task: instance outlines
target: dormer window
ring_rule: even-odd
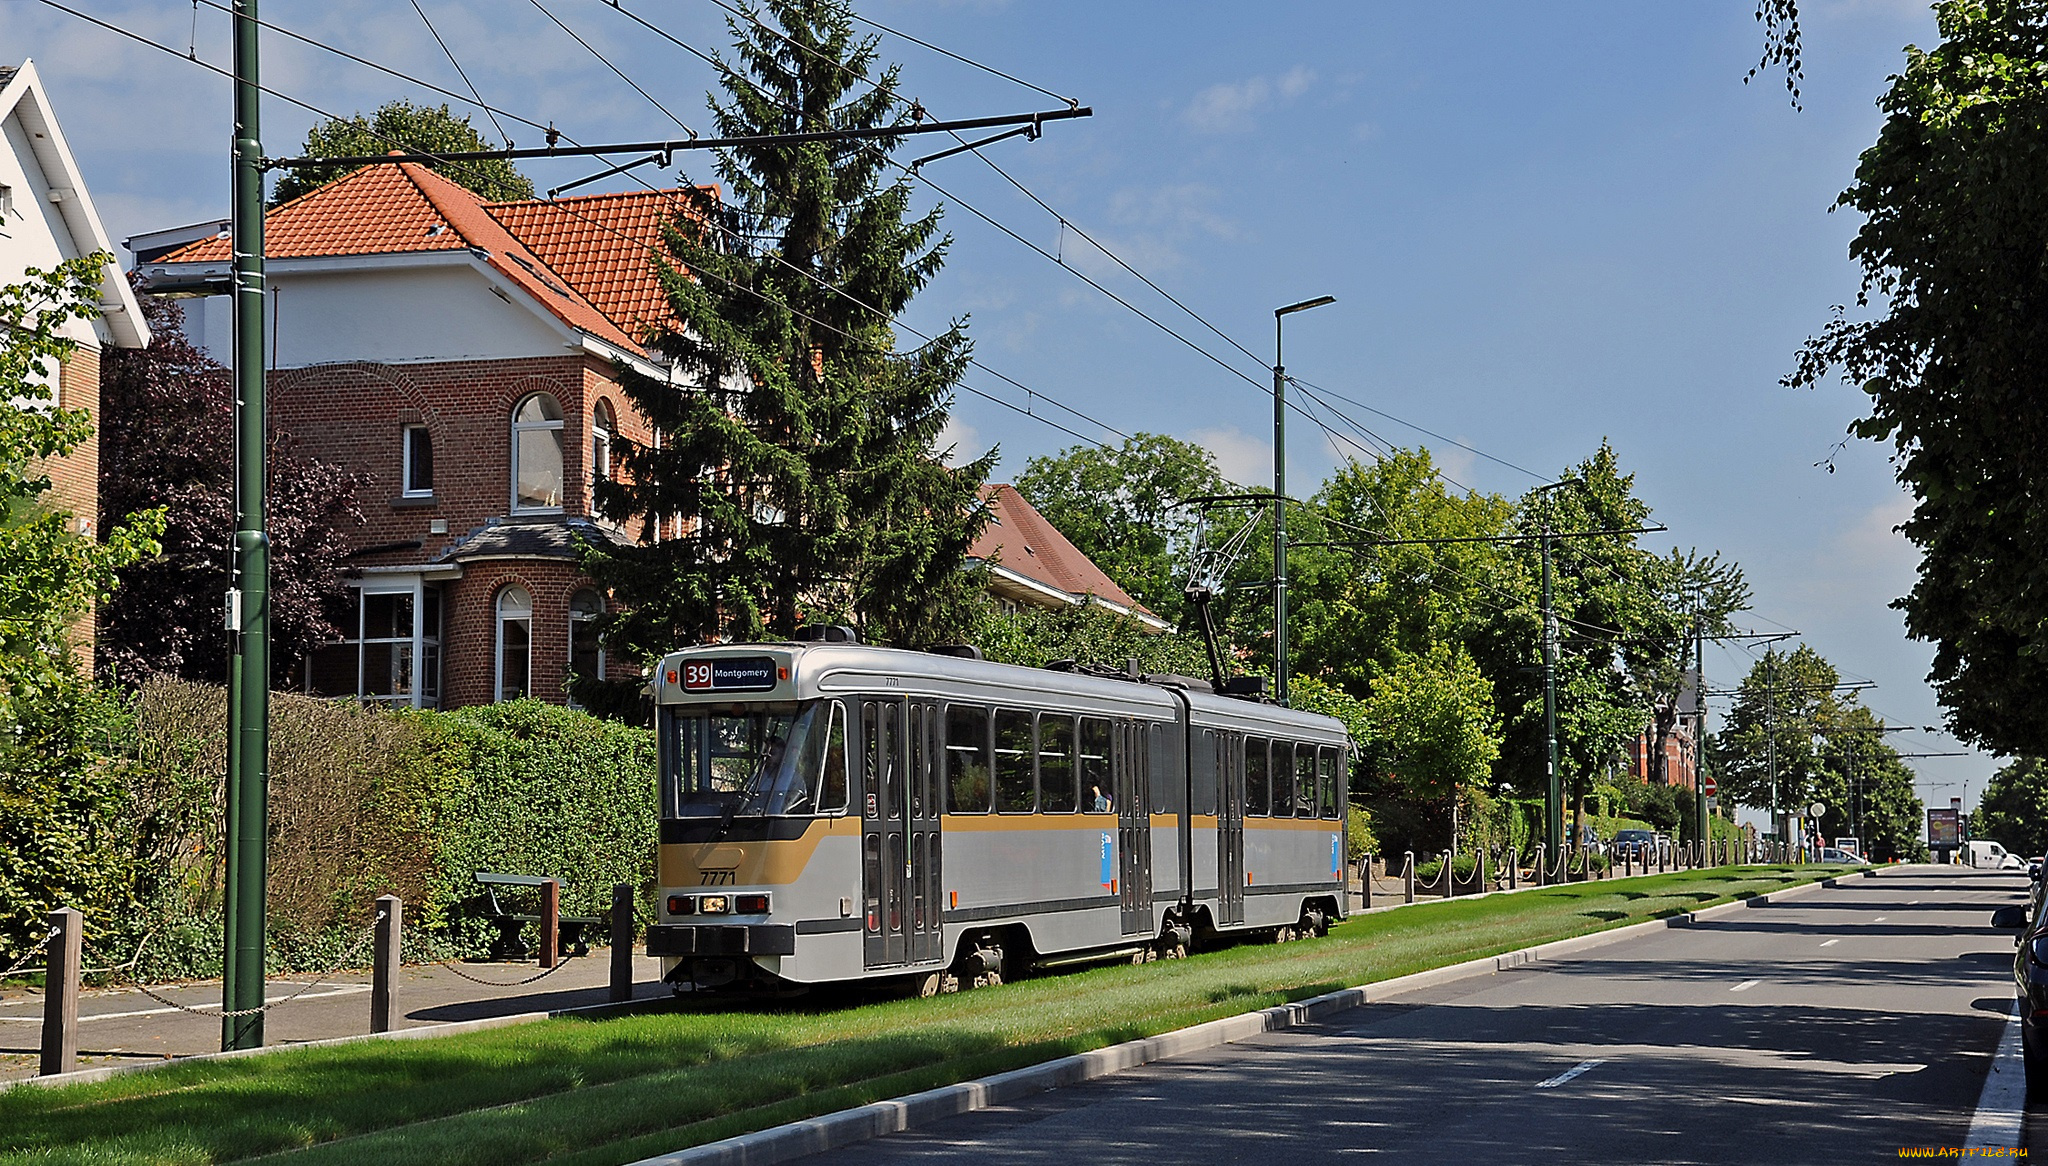
[[[518,512],[560,511],[562,507],[564,472],[564,427],[562,410],[555,398],[545,393],[536,393],[523,398],[514,410],[511,429],[511,448],[513,476],[513,511]]]

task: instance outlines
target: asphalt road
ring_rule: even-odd
[[[1296,1028],[860,1144],[810,1161],[824,1163],[1117,1164],[1352,1161],[1359,1154],[1429,1162],[1831,1163],[1898,1158],[1901,1147],[1962,1146],[2011,1010],[2011,935],[1988,930],[1989,910],[2023,898],[2024,877],[1924,870],[1868,880],[1486,977],[1425,989]]]

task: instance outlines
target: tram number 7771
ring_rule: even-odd
[[[724,870],[704,870],[700,872],[700,880],[699,885],[705,886],[722,885],[733,885],[736,881],[736,870],[728,869]]]

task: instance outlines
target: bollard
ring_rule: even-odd
[[[1455,850],[1448,850],[1441,853],[1441,860],[1439,880],[1442,885],[1442,896],[1447,899],[1456,896],[1457,892],[1455,872]]]
[[[1360,870],[1362,895],[1362,908],[1368,910],[1373,907],[1373,876],[1372,872],[1374,856],[1368,852],[1364,855]]]
[[[402,934],[402,900],[396,895],[384,895],[376,900],[377,912],[373,945],[373,971],[370,1032],[386,1032],[391,1030],[396,1010],[396,981],[401,962]]]
[[[47,950],[45,986],[45,1015],[42,1029],[40,1075],[49,1075],[73,1071],[76,1067],[78,1042],[78,1008],[82,951],[83,915],[75,909],[61,908],[49,913],[46,920],[54,932]]]
[[[635,928],[633,888],[628,884],[614,885],[611,904],[610,967],[610,981],[609,1000],[615,1002],[631,1001],[634,993],[632,959]]]
[[[1514,890],[1519,888],[1519,852],[1510,848],[1508,855],[1507,873],[1508,877],[1508,890]]]
[[[544,969],[550,969],[556,966],[559,954],[560,914],[560,882],[556,879],[549,879],[541,887],[540,949],[539,966]]]
[[[1546,844],[1540,842],[1534,845],[1534,867],[1538,886],[1549,886],[1548,869],[1546,857]]]
[[[1490,856],[1483,848],[1475,847],[1475,872],[1478,876],[1477,889],[1482,893],[1492,890],[1492,884],[1490,864]]]
[[[1405,903],[1410,904],[1415,903],[1416,885],[1414,854],[1412,850],[1405,853],[1404,889]]]

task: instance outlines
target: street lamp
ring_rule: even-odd
[[[1335,302],[1335,297],[1326,295],[1275,309],[1275,362],[1273,368],[1274,426],[1274,559],[1275,563],[1274,656],[1275,697],[1282,706],[1288,703],[1288,648],[1286,614],[1287,607],[1285,441],[1285,378],[1282,357],[1282,322],[1285,316]]]

